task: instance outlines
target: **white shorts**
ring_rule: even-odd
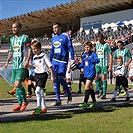
[[[66,73],[66,77],[67,79],[71,79],[71,78],[72,73],[71,70],[69,74],[68,72],[70,68],[70,62],[69,60]]]
[[[129,71],[128,76],[133,76],[133,70],[131,71]]]
[[[72,73],[70,72],[71,73],[66,72],[66,77],[67,79],[71,79],[71,77]]]

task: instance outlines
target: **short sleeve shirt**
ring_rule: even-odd
[[[51,66],[52,68],[52,65],[48,56],[42,51],[39,55],[34,55],[33,60],[34,60],[35,70],[34,68],[35,73],[39,73],[37,74],[41,73],[44,73],[48,71]]]
[[[102,43],[98,42],[96,44],[96,52],[98,57],[100,61],[97,65],[98,66],[107,66],[107,54],[112,54],[111,48],[110,47],[108,43],[100,44]]]
[[[115,59],[117,59],[118,56],[122,56],[123,58],[123,63],[126,64],[127,60],[127,58],[132,58],[132,56],[130,52],[127,48],[123,48],[121,51],[121,49],[117,49],[114,54],[113,57]]]
[[[28,56],[28,49],[30,49],[30,40],[28,36],[26,35],[20,35],[19,37],[15,37],[15,36],[10,38],[10,52],[14,53],[13,54],[13,69],[18,69],[23,68],[23,64],[26,60]]]

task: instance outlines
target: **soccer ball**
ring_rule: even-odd
[[[70,67],[73,72],[76,68],[77,70],[77,66],[76,62],[75,62],[71,64]]]

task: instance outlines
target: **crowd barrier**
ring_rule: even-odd
[[[112,72],[109,72],[107,76],[107,83],[110,84],[115,84],[115,77],[113,75],[113,71],[117,70],[116,69],[116,66],[118,65],[113,65],[112,70]],[[72,80],[71,78],[72,81],[79,80],[80,75],[80,71],[78,69],[74,71],[72,71]],[[133,84],[128,78],[128,81],[129,85]],[[128,75],[127,74],[127,76],[128,76]]]
[[[7,59],[8,53],[6,52],[0,52],[0,58],[1,56],[0,61],[0,66],[3,66],[5,63]],[[74,71],[72,71],[72,73],[71,78],[72,76],[71,80],[74,81],[79,80],[80,75],[80,71],[78,69]],[[115,84],[115,77],[114,79],[113,74],[114,73],[110,72],[109,73],[107,76],[107,80],[108,84]],[[113,65],[113,68],[112,68],[114,72],[116,69],[116,65]],[[129,82],[127,83],[132,84],[132,82],[128,79]],[[11,65],[12,61],[12,59],[10,63]],[[50,75],[49,78],[50,80]]]

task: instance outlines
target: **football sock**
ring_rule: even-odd
[[[22,100],[22,102],[27,102],[25,89],[23,88],[25,87],[21,86],[20,85],[19,90]]]
[[[18,103],[21,107],[22,103],[22,99],[21,95],[19,91],[19,88],[16,88],[16,95],[18,102]]]
[[[70,91],[71,88],[71,82],[67,82],[67,84]]]
[[[32,82],[31,86],[34,90],[35,93],[36,88],[33,84]]]
[[[61,83],[61,84],[67,92],[69,96],[70,94],[71,96],[71,93],[68,86],[66,80],[65,82],[64,78],[58,78],[58,82]]]
[[[59,84],[58,79],[56,79],[54,83],[54,93],[55,91],[57,101],[60,102],[61,101],[60,98],[60,82]]]
[[[31,87],[32,89],[31,85],[28,85],[28,94],[31,95],[32,94]]]
[[[96,83],[96,87],[99,89],[100,93],[103,93],[103,91],[101,87],[101,82],[98,80],[96,80],[95,83]]]
[[[42,87],[41,89],[41,107],[45,109],[46,109],[46,104],[45,100],[44,91]]]
[[[129,91],[126,91],[127,98],[128,97],[130,97]]]
[[[120,85],[118,92],[120,93],[122,89],[122,85]]]
[[[93,90],[89,90],[89,92],[91,95],[92,100],[95,101],[96,101],[95,96],[94,90],[92,89]]]
[[[36,91],[37,103],[37,108],[40,109],[41,109],[41,89],[38,85],[36,88],[36,89],[35,93]]]
[[[85,95],[84,102],[87,103],[89,98],[89,90],[85,90]]]
[[[105,80],[103,80],[103,95],[106,95],[107,85],[107,81]]]
[[[116,100],[117,95],[117,91],[115,89],[114,93],[114,97]]]

